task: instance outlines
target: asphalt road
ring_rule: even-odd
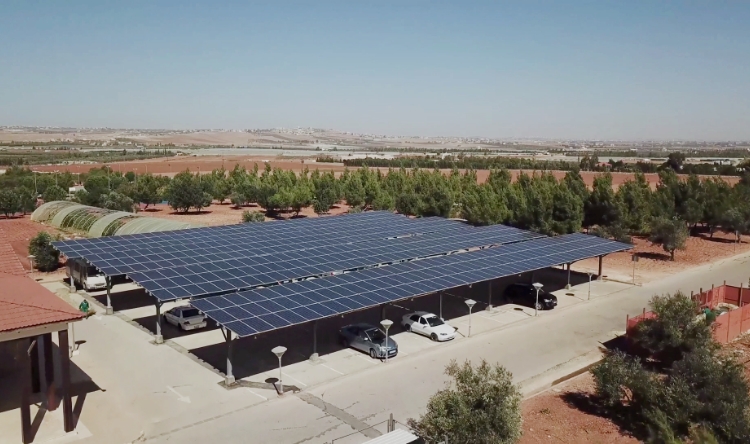
[[[511,325],[504,329],[479,335],[469,340],[433,348],[408,359],[397,359],[307,390],[301,393],[251,406],[169,430],[156,424],[145,432],[145,439],[154,442],[186,442],[325,443],[371,425],[380,424],[391,414],[401,423],[421,413],[429,397],[444,386],[446,379],[442,371],[452,359],[477,362],[482,359],[500,363],[512,372],[516,381],[525,380],[595,349],[613,337],[613,332],[624,330],[626,314],[639,314],[653,295],[681,291],[688,293],[726,282],[733,285],[747,284],[750,274],[750,254],[696,268],[668,278],[624,291]],[[382,426],[336,441],[336,444],[359,443],[379,434]]]

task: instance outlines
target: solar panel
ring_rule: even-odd
[[[299,302],[302,298],[316,302],[293,308],[284,308],[283,304],[268,313],[243,317],[233,317],[225,326],[240,336],[248,336],[279,328],[267,321],[272,314],[286,320],[291,324],[306,322],[402,299],[456,287],[577,261],[588,258],[631,249],[632,245],[577,233],[558,237],[542,238],[495,248],[437,257],[417,261],[294,283],[289,286],[293,293],[282,295],[280,289],[288,285],[244,291],[236,294],[244,299],[236,305],[250,313],[255,313],[258,306],[269,307],[268,303],[284,297]],[[217,312],[222,319],[228,318],[227,310],[220,308],[214,301],[223,297],[210,297],[191,301],[192,305],[214,320]],[[290,312],[297,316],[285,316]]]
[[[370,222],[365,227],[361,224],[343,229],[337,229],[335,235],[317,225],[304,231],[301,238],[294,235],[299,233],[285,235],[281,238],[270,236],[256,236],[263,240],[244,241],[241,235],[231,236],[230,246],[218,240],[212,241],[208,247],[198,247],[200,243],[196,241],[189,247],[189,251],[168,251],[164,248],[143,248],[139,250],[128,250],[123,247],[105,246],[108,251],[92,253],[88,250],[71,250],[69,243],[78,241],[67,241],[54,245],[72,258],[77,254],[84,254],[85,259],[109,276],[123,275],[135,271],[143,271],[175,267],[192,264],[225,261],[240,258],[245,259],[245,266],[261,263],[261,258],[251,262],[248,258],[291,251],[299,256],[299,252],[319,248],[323,249],[331,245],[361,242],[369,240],[382,239],[394,236],[414,235],[420,232],[441,232],[471,230],[469,226],[439,218],[411,219],[396,215],[394,220],[391,215],[380,221]],[[287,278],[279,274],[275,279],[280,281]],[[318,218],[312,220],[329,220],[333,218]],[[308,256],[312,253],[304,253],[303,258]],[[230,265],[235,269],[241,265]]]
[[[407,234],[414,230],[429,231],[435,229],[461,229],[464,225],[438,218],[411,219],[390,212],[377,211],[331,217],[297,219],[281,222],[257,224],[241,224],[161,232],[55,242],[54,246],[71,259],[115,252],[119,257],[135,255],[172,255],[176,258],[185,256],[184,252],[192,252],[210,250],[214,252],[225,252],[235,248],[251,244],[256,253],[275,252],[284,247],[307,248],[306,243],[324,238],[330,242],[361,236],[365,238]]]
[[[132,268],[139,269],[143,264],[135,265],[129,268],[128,277],[153,294],[167,294],[159,291],[164,290],[174,293],[175,287],[184,287],[194,298],[224,291],[228,288],[236,290],[247,289],[255,286],[272,284],[291,279],[303,278],[322,274],[354,269],[436,255],[467,249],[512,243],[542,237],[541,235],[502,225],[438,233],[391,239],[383,239],[362,243],[342,245],[332,245],[322,249],[280,253],[259,258],[245,257],[211,263],[211,267],[221,271],[207,272],[206,263],[170,268],[173,275],[183,276],[182,280],[160,275],[160,269],[133,273]]]

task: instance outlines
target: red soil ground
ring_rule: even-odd
[[[227,156],[223,158],[219,156],[186,156],[138,161],[120,162],[107,164],[115,171],[133,171],[139,174],[149,172],[155,174],[173,175],[179,172],[187,170],[204,173],[223,166],[228,170],[232,169],[237,164],[241,165],[251,170],[256,163],[260,169],[264,168],[263,157]],[[311,170],[318,169],[322,171],[333,171],[339,175],[346,168],[340,164],[322,163],[316,163],[312,159],[274,158],[268,158],[272,167],[288,170],[301,171],[306,167]],[[81,164],[73,165],[36,166],[33,170],[46,172],[59,171],[69,171],[73,173],[84,173],[93,168],[100,168],[102,164]],[[612,173],[614,186],[617,187],[634,176],[629,173]],[[582,176],[587,185],[591,188],[594,178],[601,173],[588,172],[581,172]],[[489,170],[479,170],[477,174],[479,182],[484,182],[489,174]],[[646,178],[654,188],[658,180],[658,174],[647,174]],[[731,184],[737,183],[739,177],[721,176],[724,180]],[[553,174],[560,180],[566,173],[562,171],[554,171]],[[512,170],[514,177],[519,174],[520,170]],[[379,168],[382,172],[387,172],[388,168]],[[443,170],[446,174],[451,170]]]
[[[522,402],[523,428],[524,434],[519,444],[530,444],[555,442],[574,443],[621,444],[637,443],[639,441],[621,430],[608,419],[583,411],[570,403],[571,393],[586,396],[593,394],[595,387],[591,373],[585,373],[536,396]],[[750,335],[745,335],[725,345],[724,350],[732,354],[744,365],[746,377],[750,378]]]
[[[522,404],[523,428],[523,435],[520,444],[552,443],[585,443],[608,444],[625,444],[638,443],[638,440],[621,432],[617,426],[605,418],[584,412],[569,404],[565,399],[565,393],[593,393],[594,384],[590,374],[586,373],[558,386],[553,389],[526,400]]]

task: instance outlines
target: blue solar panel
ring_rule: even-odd
[[[203,256],[226,253],[249,248],[257,255],[261,255],[286,250],[290,251],[324,245],[334,242],[343,243],[360,239],[371,239],[411,234],[415,232],[429,232],[434,230],[465,229],[461,224],[454,222],[448,224],[438,218],[428,218],[413,220],[388,212],[377,211],[331,217],[299,219],[277,223],[253,224],[243,224],[101,238],[55,242],[54,246],[69,258],[86,258],[97,259],[140,258],[136,263],[148,262],[145,256],[155,255],[152,260],[157,262],[167,259],[181,259],[189,254]]]
[[[494,248],[436,257],[413,262],[396,264],[384,267],[290,284],[286,290],[281,290],[288,285],[245,291],[238,293],[247,297],[251,295],[265,300],[239,305],[250,313],[252,308],[276,300],[287,299],[299,302],[303,299],[314,301],[321,299],[321,294],[338,296],[332,299],[288,309],[279,303],[269,314],[255,315],[241,321],[253,324],[253,334],[280,328],[267,321],[278,317],[290,324],[306,322],[423,294],[563,264],[610,253],[631,249],[632,245],[581,234],[573,234],[551,238],[545,238]],[[217,313],[227,314],[213,303],[218,297],[193,300],[193,305],[215,320]],[[232,329],[240,336],[248,335]],[[266,324],[254,322],[261,319]]]
[[[220,270],[210,272],[201,264],[169,269],[182,275],[192,283],[204,287],[201,283],[210,282],[219,287],[209,286],[202,291],[194,291],[196,287],[190,287],[191,296],[198,297],[225,291],[229,289],[240,290],[262,285],[271,285],[292,279],[301,278],[339,271],[369,267],[381,263],[392,263],[420,257],[425,257],[484,246],[499,245],[527,240],[544,236],[505,226],[498,225],[490,227],[469,228],[453,233],[437,233],[397,239],[388,239],[349,245],[334,245],[321,249],[306,250],[309,255],[303,260],[287,260],[288,252],[264,256],[265,264],[241,265],[239,259],[212,263],[211,268]],[[156,290],[188,285],[182,281],[175,283],[154,278],[153,271],[128,273],[129,277],[152,294]],[[335,298],[341,295],[324,293],[327,298]],[[380,269],[373,269],[371,273],[378,274]],[[312,288],[316,283],[308,283]]]

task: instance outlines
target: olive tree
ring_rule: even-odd
[[[468,360],[460,366],[454,359],[446,368],[445,373],[452,378],[452,382],[444,389],[432,396],[427,405],[427,412],[417,420],[412,419],[408,421],[409,425],[422,438],[432,443],[442,442],[470,444],[507,444],[517,442],[522,435],[521,398],[520,390],[512,383],[512,374],[499,364],[491,365],[484,360],[475,368]]]

